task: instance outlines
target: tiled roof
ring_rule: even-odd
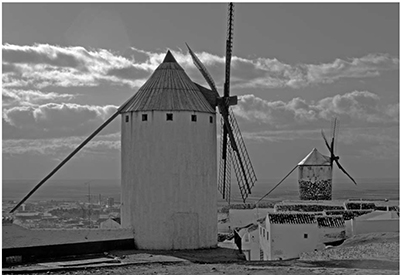
[[[320,216],[316,217],[318,226],[321,227],[344,227],[345,224],[343,216],[339,215],[341,216]]]
[[[270,223],[275,224],[309,224],[316,223],[316,221],[315,216],[310,214],[296,213],[269,213],[268,215]]]
[[[183,69],[176,61],[169,50],[163,62],[158,67],[147,81],[129,101],[126,105],[120,107],[120,112],[149,111],[191,111],[215,113],[215,105],[211,105],[212,99],[212,95],[205,87],[201,91],[197,84],[192,82]],[[204,97],[207,96],[208,100]]]
[[[345,207],[336,205],[320,204],[307,203],[291,204],[279,203],[274,206],[274,210],[275,212],[288,211],[309,212],[317,212],[327,210],[344,210],[344,208]]]
[[[349,210],[360,210],[375,209],[375,203],[369,202],[345,202],[344,204],[346,209]]]
[[[370,213],[374,210],[326,210],[324,211],[325,215],[342,215],[345,221],[353,219],[355,217]]]

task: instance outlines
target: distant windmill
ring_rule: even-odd
[[[271,190],[258,201],[259,202],[274,190],[278,186],[298,167],[299,196],[301,200],[332,200],[332,177],[333,163],[335,162],[341,171],[342,170],[356,185],[356,182],[343,167],[339,162],[339,157],[335,155],[334,151],[335,139],[337,125],[338,123],[337,118],[334,117],[332,129],[332,137],[330,146],[322,129],[321,133],[325,143],[330,153],[330,156],[323,155],[315,148],[301,161]]]
[[[226,66],[226,76],[224,96],[220,97],[213,81],[204,66],[189,48],[190,53],[212,90],[203,87],[193,82],[177,62],[169,50],[163,61],[144,84],[130,99],[120,106],[116,112],[86,139],[24,197],[11,212],[24,202],[97,134],[117,117],[121,114],[121,227],[132,229],[135,233],[135,245],[141,249],[190,249],[214,247],[217,245],[217,209],[216,186],[217,177],[216,106],[218,107],[223,119],[222,148],[222,166],[218,186],[225,199],[230,200],[230,159],[232,159],[243,201],[248,197],[255,182],[256,177],[236,121],[229,107],[237,102],[237,97],[229,97],[230,62],[232,49],[233,4],[229,4],[229,15]]]
[[[300,198],[302,200],[332,200],[332,178],[333,164],[335,162],[340,170],[342,170],[356,185],[356,182],[338,161],[339,157],[335,155],[334,150],[336,129],[337,125],[337,118],[334,117],[331,143],[330,146],[322,129],[321,133],[325,143],[330,153],[330,156],[325,156],[321,154],[314,148],[312,152],[298,164],[299,170],[298,179]]]
[[[245,202],[253,187],[257,179],[238,125],[234,114],[229,107],[237,104],[237,96],[230,96],[230,71],[232,54],[233,32],[233,3],[230,2],[228,12],[228,27],[226,43],[224,95],[221,98],[216,87],[215,83],[210,74],[202,63],[186,43],[194,63],[201,73],[217,98],[217,103],[221,117],[221,150],[219,166],[219,172],[218,189],[224,199],[230,203],[231,191],[231,164],[232,162],[243,202]]]

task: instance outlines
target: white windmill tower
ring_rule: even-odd
[[[121,217],[122,227],[132,228],[137,248],[146,249],[189,249],[213,247],[217,245],[217,211],[216,190],[217,186],[216,105],[222,116],[222,147],[220,176],[218,188],[228,202],[230,198],[230,165],[232,161],[243,201],[248,197],[255,182],[256,177],[235,118],[229,106],[237,103],[237,97],[229,95],[230,62],[232,50],[233,4],[229,4],[228,35],[226,43],[226,77],[223,97],[219,96],[213,80],[202,63],[189,48],[195,63],[212,89],[210,90],[192,82],[170,52],[168,51],[163,62],[153,73],[146,83],[106,121],[86,139],[25,196],[10,212],[14,211],[108,124],[121,114]]]
[[[153,249],[190,249],[216,246],[217,231],[216,185],[217,175],[216,118],[215,107],[206,100],[198,86],[192,82],[169,50],[164,60],[147,81],[120,111],[122,116],[121,125],[121,202],[121,220],[123,228],[133,228],[135,233],[135,242],[138,248]]]

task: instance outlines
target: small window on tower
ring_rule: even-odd
[[[213,123],[213,117],[211,115],[209,118],[210,123]]]
[[[198,121],[197,120],[197,116],[196,115],[192,115],[191,117],[191,121],[194,122]]]
[[[147,121],[148,119],[148,118],[147,114],[142,114],[142,121]]]
[[[126,115],[125,118],[125,122],[129,122],[129,115]]]
[[[304,238],[307,239],[308,238],[308,234],[304,234]]]
[[[166,120],[168,121],[172,121],[173,119],[173,114],[171,113],[167,113],[166,116]]]

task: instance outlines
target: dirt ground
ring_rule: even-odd
[[[287,261],[265,261],[247,262],[236,250],[221,248],[206,250],[178,251],[114,251],[109,254],[121,260],[122,264],[117,266],[69,268],[55,271],[45,270],[38,272],[33,270],[25,269],[25,273],[20,270],[8,271],[3,270],[3,274],[65,274],[76,275],[99,274],[114,274],[118,275],[127,274],[175,274],[179,275],[190,274],[229,274],[236,275],[247,274],[251,275],[260,274],[282,275],[287,274],[299,275],[314,274],[324,274],[345,275],[356,274],[360,275],[387,274],[399,274],[399,233],[374,233],[354,237],[345,241],[342,245],[316,252],[302,254],[300,259]],[[162,263],[157,259],[163,259]]]

